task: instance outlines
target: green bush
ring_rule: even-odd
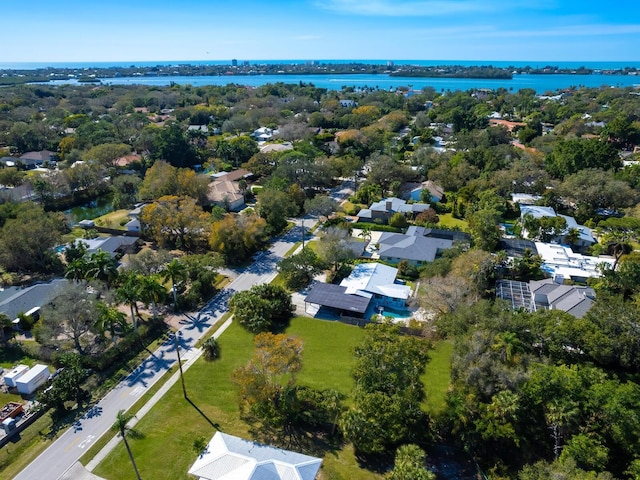
[[[203,353],[205,360],[212,361],[218,359],[220,356],[220,347],[219,343],[215,337],[210,337],[204,341],[202,345]]]

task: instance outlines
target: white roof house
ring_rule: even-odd
[[[217,432],[207,446],[194,463],[188,473],[197,477],[201,480],[314,480],[321,465],[322,459],[261,444],[219,432]]]
[[[340,283],[341,286],[346,287],[346,294],[362,294],[362,292],[398,299],[406,300],[410,297],[411,290],[408,286],[396,284],[395,280],[399,269],[378,263],[363,263],[355,266],[351,274]]]
[[[574,253],[571,248],[563,245],[535,242],[536,250],[543,260],[542,270],[546,272],[555,278],[580,280],[592,277],[597,277],[602,276],[598,265],[604,264],[613,265],[614,261],[613,259],[598,257],[586,256],[579,253]]]
[[[578,224],[574,218],[566,215],[557,214],[552,207],[539,206],[533,205],[521,205],[521,220],[527,215],[532,215],[533,217],[538,219],[544,217],[561,217],[565,219],[566,223],[566,228],[562,235],[556,240],[559,242],[565,242],[570,230],[574,229],[578,231],[578,238],[575,244],[579,246],[589,246],[597,243],[591,231],[588,227]]]

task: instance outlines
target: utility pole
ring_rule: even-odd
[[[187,395],[184,379],[179,348],[178,336],[178,332],[177,331],[174,335],[174,341],[176,349],[179,368],[181,381],[184,397],[186,399],[188,398]]]

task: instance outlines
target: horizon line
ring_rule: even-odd
[[[349,61],[358,62],[434,62],[442,61],[449,62],[497,62],[504,63],[508,62],[525,63],[588,63],[640,63],[640,60],[613,60],[603,59],[575,60],[515,59],[502,60],[498,59],[469,59],[447,58],[421,58],[405,59],[383,58],[275,58],[263,59],[255,58],[251,59],[237,58],[220,58],[218,59],[153,59],[145,60],[139,59],[135,60],[123,59],[118,60],[114,59],[106,60],[44,60],[10,61],[0,60],[0,69],[2,64],[66,64],[79,63],[88,64],[92,63],[101,64],[113,62],[118,63],[132,63],[141,62],[145,63],[158,62],[158,65],[179,63],[182,64],[188,64],[192,62],[204,63],[209,62],[230,62],[234,60],[245,62],[263,62],[267,63],[280,62],[345,62]]]

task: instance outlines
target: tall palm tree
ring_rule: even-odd
[[[129,272],[121,275],[121,280],[120,284],[116,290],[116,296],[120,301],[129,305],[134,331],[137,331],[137,317],[135,313],[138,311],[137,303],[140,298],[140,292],[138,275],[133,272]]]
[[[98,302],[97,307],[99,312],[99,316],[93,325],[97,328],[101,335],[104,335],[104,332],[109,331],[115,346],[117,345],[117,335],[116,328],[119,327],[123,330],[127,329],[126,315],[117,309],[102,302]]]
[[[139,291],[141,300],[147,304],[151,303],[152,305],[153,319],[157,318],[157,303],[163,299],[167,292],[163,284],[161,283],[158,275],[152,275],[148,276],[139,276]]]
[[[186,266],[182,263],[175,257],[173,260],[165,265],[162,272],[164,280],[171,280],[172,284],[172,288],[174,304],[174,310],[178,309],[177,308],[177,284],[182,280],[186,278],[187,271]]]
[[[123,440],[138,480],[142,480],[129,445],[127,439],[127,437],[135,439],[143,438],[142,433],[128,426],[129,421],[134,418],[134,414],[128,414],[123,410],[119,410],[117,414],[116,420],[111,427],[111,431],[117,432],[119,436],[121,436]]]

